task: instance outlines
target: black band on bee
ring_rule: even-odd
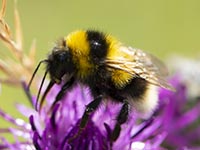
[[[95,63],[99,63],[99,61],[104,60],[106,56],[108,49],[108,43],[107,43],[105,35],[103,33],[91,30],[87,30],[87,38],[89,43],[90,49],[91,60]]]
[[[141,98],[143,96],[147,89],[148,83],[146,80],[138,77],[134,77],[136,78],[133,78],[129,84],[122,90],[125,91],[131,95],[132,98],[133,96],[133,99]]]

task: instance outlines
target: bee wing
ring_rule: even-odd
[[[158,59],[150,54],[146,53],[139,49],[135,49],[130,47],[126,47],[122,46],[124,47],[120,47],[120,51],[122,51],[128,55],[126,56],[130,56],[130,58],[124,57],[120,57],[113,59],[107,59],[106,62],[109,68],[122,70],[127,72],[133,75],[134,76],[140,77],[144,79],[150,83],[155,85],[158,86],[163,87],[167,89],[174,90],[172,86],[168,84],[165,78],[168,74],[168,71],[165,65]]]

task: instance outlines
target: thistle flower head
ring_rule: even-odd
[[[160,91],[160,106],[155,115],[148,120],[140,122],[133,112],[132,113],[133,117],[130,118],[127,124],[123,125],[119,139],[112,145],[110,143],[109,135],[115,121],[114,118],[119,110],[119,106],[108,102],[102,105],[98,111],[91,117],[84,131],[71,142],[67,140],[78,132],[80,119],[84,111],[86,104],[91,101],[91,97],[86,87],[82,87],[78,86],[64,96],[61,102],[55,105],[52,112],[48,114],[48,111],[56,95],[60,89],[60,86],[55,86],[47,96],[47,102],[39,113],[32,109],[26,107],[22,105],[18,105],[17,109],[29,118],[29,123],[19,124],[19,120],[11,117],[2,111],[0,114],[3,118],[15,125],[18,130],[12,128],[8,131],[16,136],[20,136],[24,137],[26,142],[23,142],[19,144],[6,144],[5,140],[2,140],[2,147],[12,147],[17,145],[21,149],[26,145],[33,149],[52,150],[56,149],[63,150],[78,149],[82,148],[90,150],[97,149],[101,150],[108,149],[120,149],[130,150],[131,149],[161,149],[168,148],[172,149],[177,148],[198,148],[198,140],[200,139],[198,126],[194,124],[198,123],[198,115],[200,115],[199,104],[188,109],[186,107],[188,103],[187,91],[187,87],[183,82],[179,80],[179,76],[175,76],[171,81],[176,89],[175,93],[162,89]]]

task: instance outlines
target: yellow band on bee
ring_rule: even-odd
[[[89,43],[87,39],[87,36],[86,31],[80,30],[73,32],[70,34],[65,38],[66,42],[66,44],[71,50],[72,56],[75,64],[77,65],[78,69],[78,76],[82,78],[86,77],[90,72],[93,66],[94,65],[90,63],[89,52],[90,54],[90,48]]]

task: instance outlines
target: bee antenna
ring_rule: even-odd
[[[39,112],[40,112],[44,102],[44,100],[49,91],[55,83],[55,81],[51,80],[48,85],[44,93],[43,94],[43,95],[40,101],[39,108]],[[38,98],[39,100],[39,97]]]
[[[27,89],[28,87],[28,91],[30,89],[30,85],[31,85],[34,78],[39,68],[42,63],[48,62],[48,60],[46,58],[45,60],[41,60],[38,64],[35,70],[34,69],[34,73],[32,74],[31,81],[30,79]]]
[[[38,102],[42,88],[47,74],[48,72],[48,70],[46,70],[42,79],[38,92],[35,105],[36,112],[38,109],[37,108]],[[41,63],[40,62],[40,64],[41,64]]]

